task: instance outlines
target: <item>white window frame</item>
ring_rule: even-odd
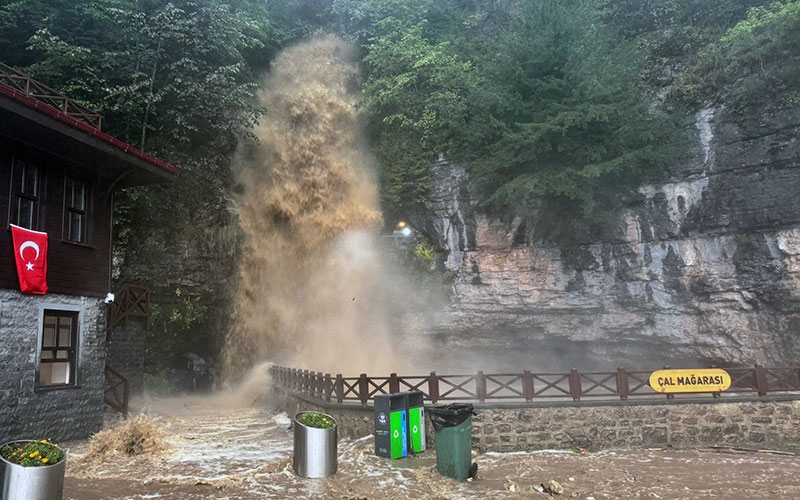
[[[39,306],[35,353],[35,379],[34,386],[37,391],[45,391],[75,388],[80,386],[80,365],[85,327],[84,322],[85,312],[83,307],[79,305],[59,303],[41,303]],[[66,385],[40,385],[42,347],[44,328],[44,316],[46,310],[51,311],[56,311],[68,313],[77,313],[77,328],[74,364],[72,368],[74,371],[73,383]]]

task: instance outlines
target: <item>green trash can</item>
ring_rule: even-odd
[[[477,464],[472,464],[471,459],[472,418],[474,412],[472,404],[461,404],[457,403],[444,406],[428,408],[428,413],[435,432],[435,442],[437,465],[437,469],[440,474],[463,482],[470,477],[474,477],[477,471]]]

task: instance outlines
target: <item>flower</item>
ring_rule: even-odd
[[[0,447],[0,455],[8,462],[26,467],[35,466],[52,465],[64,460],[64,452],[55,445],[46,440],[38,441],[17,441],[8,443]]]

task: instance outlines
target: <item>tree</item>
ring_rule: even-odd
[[[600,17],[599,2],[588,0],[495,3],[484,9],[462,4],[462,10],[440,8],[440,12],[450,12],[464,30],[429,31],[424,22],[386,18],[366,44],[366,100],[383,170],[385,201],[397,210],[397,200],[403,200],[400,211],[426,205],[428,193],[426,166],[440,153],[450,160],[466,163],[483,194],[484,206],[497,212],[543,203],[546,212],[557,213],[576,224],[558,224],[574,235],[609,217],[634,196],[638,181],[665,160],[674,158],[677,131],[664,112],[653,111],[654,98],[638,79],[641,60],[634,44],[617,39]]]
[[[383,188],[385,205],[391,207],[399,216],[424,209],[428,201],[430,165],[459,131],[466,118],[468,93],[475,84],[474,71],[470,63],[462,60],[450,50],[448,43],[432,44],[423,35],[422,24],[407,27],[392,17],[379,23],[384,33],[370,42],[368,54],[364,60],[368,75],[364,88],[366,97],[365,106],[371,119],[370,126],[381,165],[381,183]]]
[[[747,16],[729,29],[726,33],[699,53],[698,62],[678,80],[670,95],[672,99],[695,106],[701,104],[724,101],[729,109],[741,118],[748,116],[755,107],[769,103],[772,108],[783,109],[800,106],[800,32],[796,29],[800,22],[800,0],[785,0],[749,10]]]
[[[272,17],[268,6],[279,2],[196,0],[91,0],[54,0],[45,7],[39,0],[20,0],[3,6],[0,12],[0,41],[14,61],[27,62],[26,71],[55,89],[77,99],[103,114],[105,131],[183,169],[175,184],[125,191],[115,197],[115,282],[138,282],[155,289],[156,296],[168,299],[178,285],[188,300],[201,302],[209,313],[179,335],[195,335],[197,339],[206,339],[223,332],[236,270],[240,231],[227,201],[234,184],[230,164],[239,140],[251,134],[251,128],[263,112],[254,99],[259,74],[280,45],[305,32],[301,22],[288,11]]]

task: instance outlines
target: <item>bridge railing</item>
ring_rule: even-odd
[[[567,373],[533,373],[527,370],[517,373],[487,374],[481,371],[474,374],[441,375],[433,372],[427,375],[400,376],[395,373],[382,377],[372,377],[362,372],[357,378],[279,366],[274,366],[270,369],[274,385],[327,402],[368,404],[376,395],[415,390],[423,392],[425,400],[431,403],[465,401],[484,403],[527,403],[539,401],[569,401],[641,398],[674,398],[683,394],[662,394],[649,386],[649,377],[652,371],[618,369],[613,372],[584,372],[574,369]],[[725,368],[731,378],[731,387],[725,392],[691,393],[692,397],[707,395],[716,398],[726,395],[746,396],[750,395],[765,396],[800,392],[800,367],[770,368],[757,365],[753,367]]]

